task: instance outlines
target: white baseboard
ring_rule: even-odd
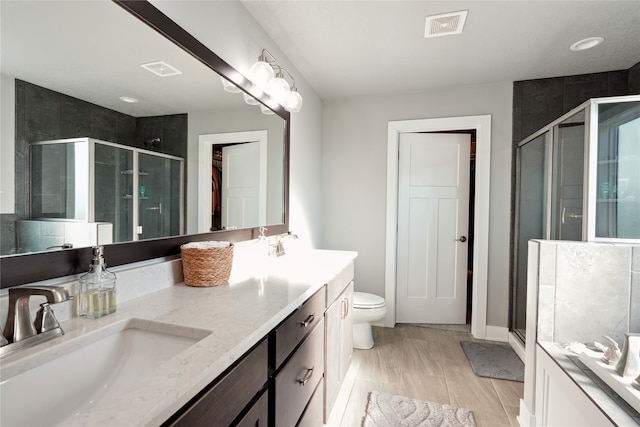
[[[503,342],[509,342],[509,332],[508,328],[504,327],[500,327],[488,325],[486,327],[484,340],[487,340]]]
[[[516,417],[518,422],[521,427],[535,427],[535,415],[531,414],[528,409],[523,399],[520,399],[520,414]]]

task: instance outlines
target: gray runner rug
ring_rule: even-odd
[[[482,377],[515,381],[524,382],[524,364],[510,346],[477,342],[459,341],[475,374]]]
[[[475,427],[476,425],[472,411],[448,405],[412,399],[405,397],[372,391],[369,395],[363,427]]]

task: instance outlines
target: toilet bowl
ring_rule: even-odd
[[[382,297],[372,294],[360,292],[354,292],[353,301],[353,347],[357,349],[368,349],[372,348],[374,344],[371,326],[371,323],[376,322],[383,319],[387,312],[385,300]]]

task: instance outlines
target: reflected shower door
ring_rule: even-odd
[[[125,242],[133,240],[134,215],[133,210],[134,197],[133,192],[134,177],[133,160],[133,151],[106,144],[95,143],[94,194],[94,221],[113,223],[113,242]]]
[[[145,239],[174,236],[182,233],[182,160],[164,156],[145,153],[139,153],[138,164],[138,225],[137,229],[138,239]]]

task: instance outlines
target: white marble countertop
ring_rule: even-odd
[[[65,335],[40,346],[38,352],[24,351],[16,365],[22,370],[39,363],[38,354],[44,346],[50,352],[76,338],[127,319],[138,318],[185,327],[211,331],[209,335],[165,363],[153,376],[144,379],[135,390],[120,396],[108,404],[65,422],[65,426],[157,426],[167,419],[239,358],[356,257],[356,252],[312,250],[300,255],[289,255],[276,259],[262,259],[258,262],[234,260],[234,267],[229,285],[200,288],[180,284],[119,304],[116,313],[99,319],[74,318],[63,323]],[[3,379],[10,378],[14,355],[3,362]],[[118,283],[118,287],[135,285],[127,283]]]

